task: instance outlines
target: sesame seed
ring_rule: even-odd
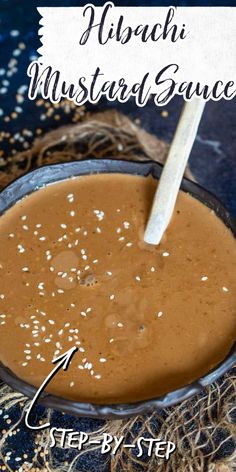
[[[18,34],[20,34],[18,30],[12,30],[11,29],[10,34],[12,37],[16,37],[20,35]]]
[[[114,294],[113,294],[109,296],[110,300],[114,300],[115,296]]]
[[[229,292],[229,289],[227,287],[223,286],[222,289],[224,292]]]
[[[203,281],[207,281],[208,279],[208,277],[206,276],[202,276],[201,279]]]
[[[25,252],[25,248],[20,244],[17,246],[18,248],[19,253],[24,253]]]
[[[38,285],[38,288],[41,290],[45,289],[44,288],[44,282],[40,282]]]
[[[72,193],[67,195],[67,200],[68,198],[69,203],[73,203],[74,201],[74,196]]]
[[[99,221],[103,220],[103,219],[105,215],[105,213],[103,211],[99,210],[94,210],[94,214],[95,214]]]
[[[128,229],[130,227],[130,223],[126,221],[124,221],[123,225],[125,229]]]
[[[163,257],[168,257],[169,255],[170,254],[166,251],[162,253]]]
[[[158,317],[161,317],[163,314],[162,310],[161,312],[160,310],[157,314]]]
[[[135,276],[135,278],[137,281],[141,281],[141,280],[140,276]]]
[[[108,360],[104,358],[100,358],[99,361],[102,363],[104,363]]]

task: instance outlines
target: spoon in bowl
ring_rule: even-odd
[[[191,101],[185,103],[177,127],[159,182],[154,198],[152,207],[144,235],[144,241],[149,244],[155,245],[159,244],[170,222],[183,176],[197,132],[205,104],[203,100],[196,98]]]

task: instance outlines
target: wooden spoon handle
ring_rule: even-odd
[[[185,103],[169,152],[166,162],[164,166],[154,199],[150,216],[147,225],[144,237],[145,242],[151,244],[159,244],[164,233],[171,219],[180,186],[187,163],[196,135],[205,104],[203,100],[199,99],[195,99]]]

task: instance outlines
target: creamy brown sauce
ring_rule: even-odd
[[[153,397],[187,384],[208,371],[227,355],[236,336],[236,246],[234,237],[213,212],[187,194],[180,192],[172,221],[162,242],[157,248],[143,244],[143,234],[157,182],[150,178],[114,174],[82,177],[51,185],[27,197],[5,213],[0,219],[0,358],[16,375],[38,387],[53,367],[51,360],[73,346],[79,347],[67,372],[60,371],[49,386],[48,391],[67,398],[103,403],[136,401]]]

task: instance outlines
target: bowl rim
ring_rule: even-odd
[[[29,171],[13,181],[0,191],[0,216],[17,202],[26,196],[50,184],[71,178],[86,175],[106,173],[116,173],[146,176],[150,175],[156,179],[160,177],[163,165],[158,162],[150,161],[133,161],[107,158],[105,159],[85,159],[76,161],[48,164]],[[45,392],[41,394],[38,403],[45,407],[65,412],[71,415],[105,419],[116,419],[145,414],[154,410],[169,407],[181,402],[199,393],[206,387],[218,379],[233,367],[236,363],[236,340],[230,351],[224,360],[219,363],[205,375],[186,385],[158,397],[131,403],[115,404],[98,404],[71,400]],[[231,231],[236,239],[236,221],[226,209],[219,199],[199,184],[184,177],[180,188],[213,210],[216,214]],[[38,389],[32,385],[16,376],[13,372],[0,361],[0,377],[4,382],[30,399],[33,398]]]

